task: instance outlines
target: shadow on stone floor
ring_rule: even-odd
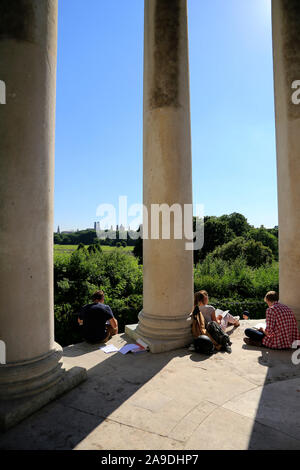
[[[260,365],[268,368],[264,384],[260,389],[248,392],[237,405],[236,411],[243,412],[244,416],[253,417],[254,421],[248,447],[249,450],[258,449],[266,449],[266,442],[262,443],[259,439],[263,427],[265,434],[269,436],[267,449],[300,450],[300,386],[299,382],[300,372],[300,365],[293,364],[292,360],[292,356],[295,350],[278,351],[269,349],[259,348],[251,348],[255,350],[260,350],[261,356],[257,358]],[[253,400],[257,400],[258,404],[254,417],[246,403],[251,403]],[[280,439],[279,439],[276,431],[280,432]],[[244,347],[244,349],[250,349],[249,345]],[[298,349],[298,358],[300,353]]]
[[[242,343],[243,329],[235,331],[232,354],[222,353],[206,356],[185,349],[159,354],[144,353],[123,355],[116,353],[105,355],[97,345],[78,344],[64,349],[64,355],[67,366],[82,366],[88,368],[88,380],[30,417],[0,437],[0,449],[56,450],[80,448],[89,449],[210,449],[300,449],[300,410],[298,405],[300,396],[300,366],[295,366],[291,361],[292,351],[275,351],[247,346]],[[111,341],[119,348],[125,344],[126,335],[119,335]]]
[[[151,379],[174,358],[192,354],[187,350],[179,350],[161,354],[152,355],[151,361],[147,360],[150,353],[146,352],[135,354],[130,353],[126,355],[114,353],[111,357],[98,350],[100,345],[92,345],[82,344],[64,349],[64,358],[80,356],[89,353],[92,357],[89,361],[97,361],[97,357],[102,360],[88,369],[88,380],[43,408],[0,436],[0,450],[64,450],[73,449],[107,418]]]

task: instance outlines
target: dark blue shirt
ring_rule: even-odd
[[[111,319],[114,318],[112,310],[109,306],[102,303],[91,303],[93,304],[88,304],[81,308],[79,315],[79,319],[83,320],[83,333],[84,337],[87,341],[94,342],[99,342],[104,339],[107,335],[106,328],[106,322]]]

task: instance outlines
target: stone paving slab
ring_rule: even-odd
[[[300,449],[300,366],[293,365],[291,359],[292,351],[279,352],[246,346],[243,342],[243,330],[259,321],[241,322],[241,327],[232,330],[232,354],[221,352],[209,357],[184,349],[158,354],[144,353],[123,355],[117,352],[108,355],[99,349],[100,345],[77,344],[64,349],[64,360],[68,367],[83,366],[88,370],[88,380],[30,417],[0,437],[0,449],[139,449],[190,450],[215,449]],[[131,340],[124,335],[118,335],[109,342],[119,348]]]

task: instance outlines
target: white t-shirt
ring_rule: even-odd
[[[215,312],[215,308],[213,306],[209,305],[205,305],[203,306],[199,306],[199,309],[203,315],[206,324],[209,322],[213,321],[212,316]]]

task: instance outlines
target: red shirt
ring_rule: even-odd
[[[297,324],[297,321],[293,312],[289,307],[276,301],[272,306],[267,309],[266,314],[266,331],[267,335],[263,338],[262,342],[266,347],[274,349],[288,349],[292,347],[293,342],[300,339],[300,335]]]

